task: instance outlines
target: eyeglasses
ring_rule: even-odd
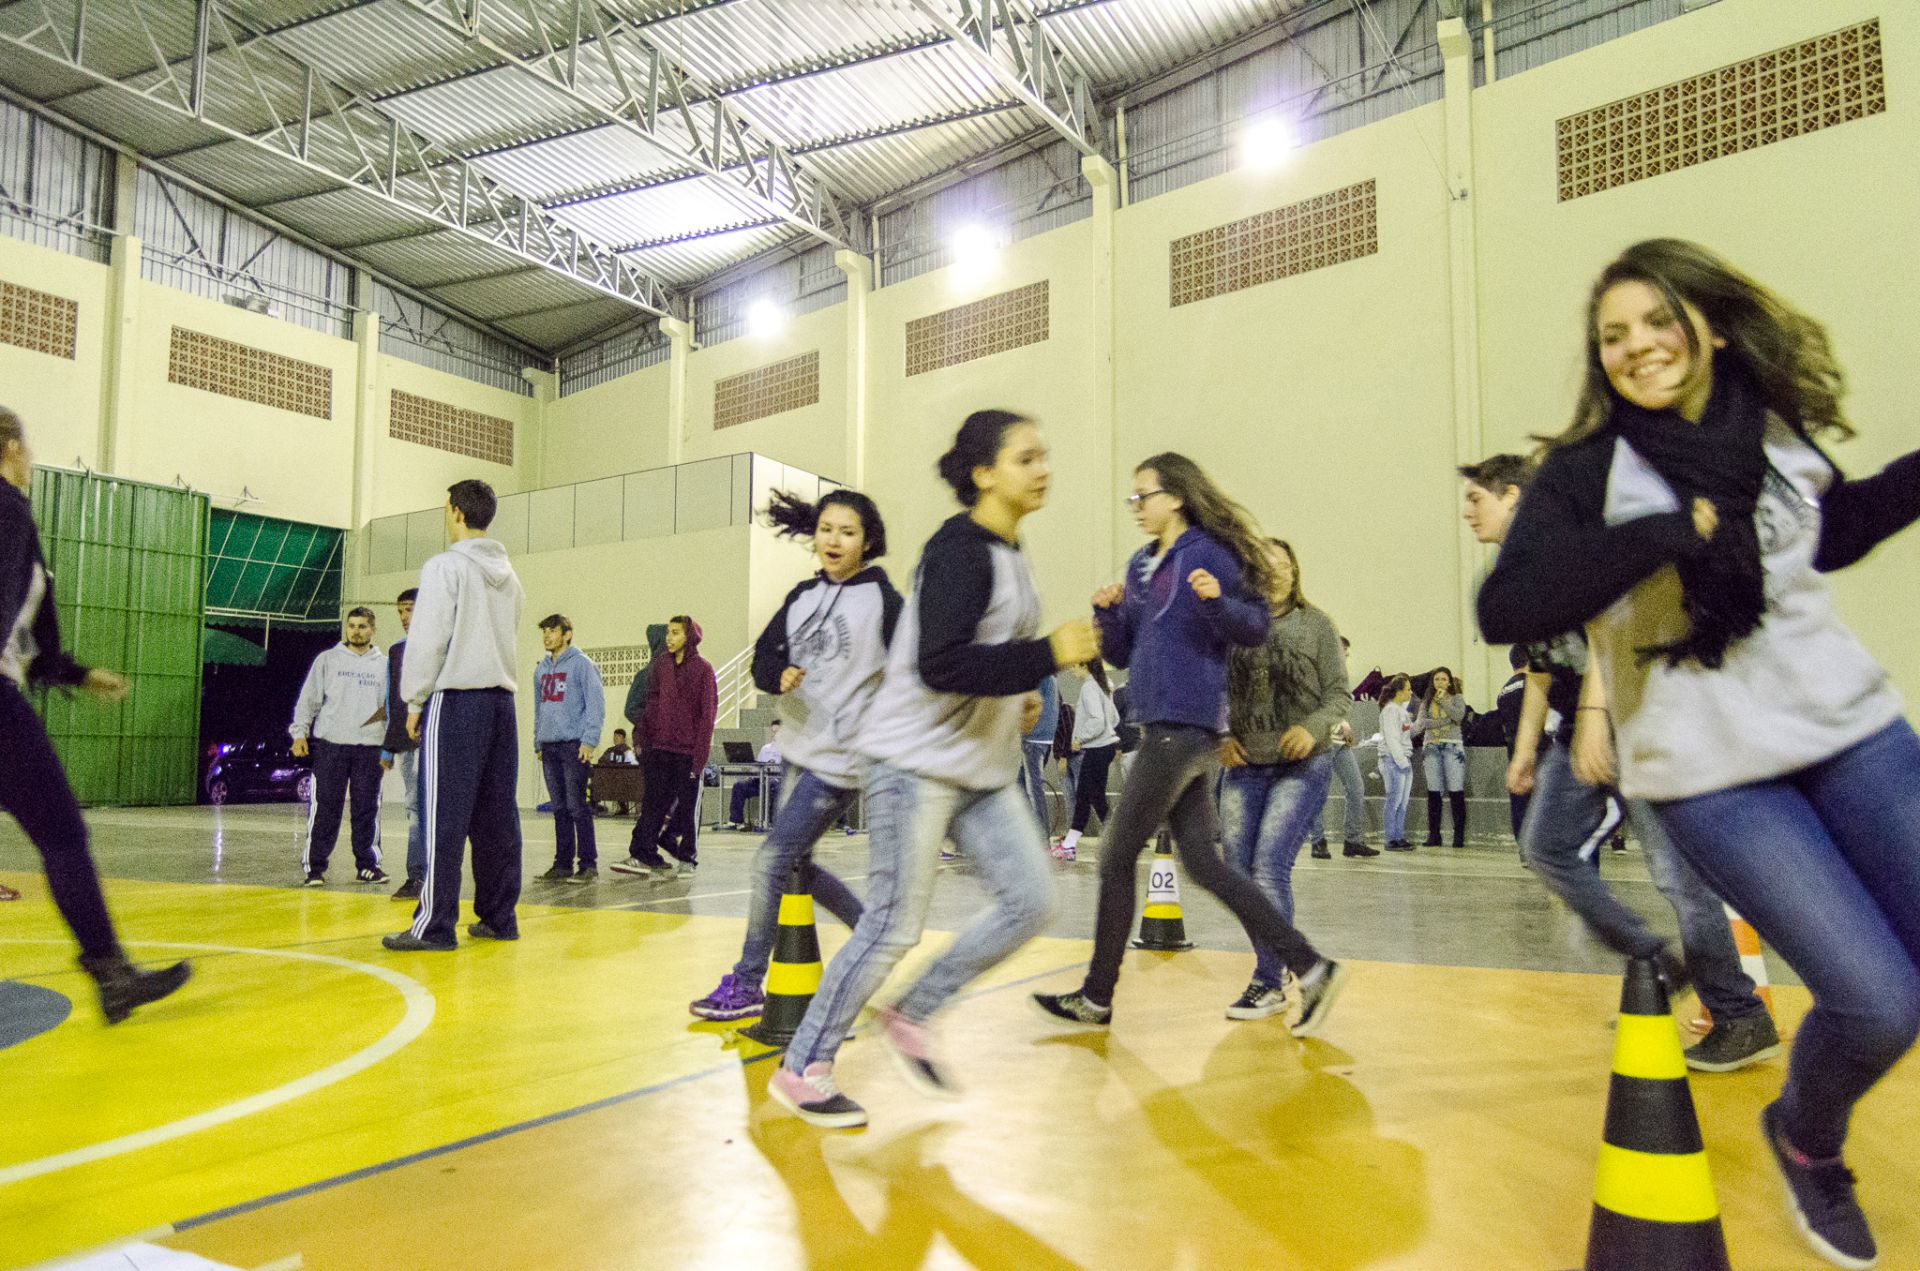
[[[1162,488],[1148,491],[1134,493],[1127,496],[1124,501],[1129,508],[1137,508],[1148,499],[1154,496],[1166,493]]]

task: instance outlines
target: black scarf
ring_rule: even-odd
[[[1690,631],[1679,640],[1636,650],[1643,662],[1662,656],[1673,666],[1690,657],[1711,670],[1720,666],[1729,645],[1758,628],[1765,610],[1764,576],[1754,517],[1768,465],[1763,446],[1768,411],[1760,391],[1742,369],[1723,357],[1701,420],[1691,425],[1673,410],[1650,411],[1615,398],[1611,422],[1625,440],[1669,483],[1689,516],[1696,497],[1705,497],[1714,504],[1719,520],[1712,538],[1677,564]]]

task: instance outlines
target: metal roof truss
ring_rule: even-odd
[[[934,21],[950,38],[1041,120],[1087,156],[1100,156],[1099,120],[1090,81],[1022,0],[912,0],[913,6]]]

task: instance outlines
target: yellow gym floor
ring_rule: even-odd
[[[402,909],[378,892],[114,880],[109,898],[135,957],[193,956],[196,978],[179,996],[104,1029],[37,874],[0,873],[31,895],[0,912],[0,978],[61,991],[76,1003],[64,1024],[0,1051],[0,1265],[23,1266],[134,1237],[241,1268],[1005,1267],[1498,1269],[1579,1265],[1606,1097],[1616,976],[1361,961],[1322,1039],[1295,1041],[1280,1020],[1230,1024],[1220,1013],[1247,979],[1245,952],[1130,953],[1112,1033],[1064,1032],[1036,1016],[1025,994],[1076,985],[1086,940],[1037,940],[941,1018],[943,1043],[969,1094],[947,1105],[917,1098],[897,1076],[882,1043],[861,1036],[841,1052],[840,1083],[873,1117],[865,1132],[818,1131],[784,1114],[764,1096],[771,1053],[685,1012],[737,955],[741,918],[527,905],[519,944],[466,943],[457,955],[385,953],[377,937],[401,925]],[[1785,1074],[1782,1061],[1692,1081],[1736,1268],[1820,1267],[1791,1228],[1755,1120]],[[1889,1268],[1920,1268],[1919,1069],[1909,1060],[1861,1108],[1849,1153]],[[1806,1008],[1803,990],[1776,988],[1785,1032]],[[829,954],[845,936],[829,919],[819,929]]]

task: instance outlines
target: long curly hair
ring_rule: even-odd
[[[1703,339],[1687,312],[1689,304],[1704,317],[1713,334],[1727,342],[1714,356],[1735,358],[1751,375],[1769,409],[1813,437],[1850,438],[1856,434],[1841,408],[1846,382],[1824,327],[1708,249],[1690,241],[1668,238],[1647,240],[1629,247],[1603,270],[1589,294],[1586,309],[1586,375],[1569,427],[1557,435],[1535,437],[1548,450],[1574,444],[1606,428],[1618,398],[1602,366],[1597,315],[1603,295],[1622,282],[1642,282],[1658,293],[1685,334],[1691,354],[1700,357]]]
[[[1219,540],[1241,565],[1243,587],[1264,598],[1271,593],[1274,581],[1273,570],[1266,552],[1267,539],[1249,510],[1226,494],[1194,461],[1176,452],[1162,452],[1139,463],[1135,473],[1152,469],[1162,490],[1182,500],[1182,513],[1188,523]]]
[[[773,490],[765,513],[769,526],[782,536],[799,539],[811,537],[815,532],[820,515],[828,507],[838,505],[847,507],[860,518],[864,534],[863,563],[875,560],[887,554],[886,527],[877,506],[869,496],[853,489],[839,488],[830,491],[814,503],[784,490]]]

